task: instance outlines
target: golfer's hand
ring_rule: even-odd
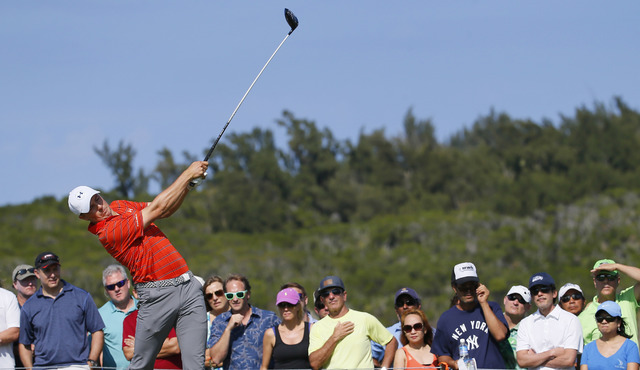
[[[205,177],[208,166],[208,162],[204,161],[197,161],[192,163],[186,171],[188,172],[191,181],[192,180],[193,180]]]
[[[350,321],[345,321],[347,322],[339,322],[334,329],[333,335],[337,342],[353,332],[355,327],[354,323]]]
[[[482,304],[488,302],[490,292],[486,286],[482,284],[480,284],[476,291],[477,298],[479,303]]]

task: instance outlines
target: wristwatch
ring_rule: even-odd
[[[90,367],[99,367],[99,366],[98,362],[97,362],[93,360],[90,359],[86,361],[90,364]]]

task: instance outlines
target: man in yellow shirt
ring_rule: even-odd
[[[371,314],[350,309],[346,306],[347,294],[344,284],[338,276],[327,276],[321,281],[319,289],[319,297],[330,312],[326,317],[316,323],[311,329],[308,353],[310,362],[313,369],[325,368],[330,369],[374,369],[370,340],[386,346],[385,353],[382,363],[383,368],[391,367],[394,355],[398,345],[396,340],[390,332]]]

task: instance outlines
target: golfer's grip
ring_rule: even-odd
[[[195,179],[190,181],[188,185],[190,189],[192,189],[196,187],[200,182],[206,178],[207,174],[207,172],[205,172],[203,176],[203,177]]]

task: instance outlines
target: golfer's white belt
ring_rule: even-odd
[[[188,281],[194,276],[192,272],[188,271],[178,277],[170,279],[154,281],[143,283],[139,283],[135,284],[135,289],[146,288],[158,288],[163,287],[176,286]]]

